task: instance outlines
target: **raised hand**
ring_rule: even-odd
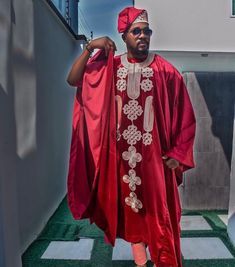
[[[116,52],[116,46],[114,42],[108,37],[102,37],[93,40],[89,43],[88,44],[82,53],[75,61],[69,73],[67,78],[67,82],[72,86],[76,86],[77,85],[79,80],[81,80],[84,72],[85,67],[90,57],[91,52],[95,49],[104,49],[107,57],[110,51]]]
[[[100,49],[104,49],[105,51],[106,56],[108,55],[109,51],[111,51],[115,52],[117,50],[116,47],[116,46],[113,40],[106,36],[107,37],[103,37],[92,40],[87,46],[87,47],[89,50]]]

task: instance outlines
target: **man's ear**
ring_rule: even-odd
[[[125,43],[126,41],[126,36],[124,32],[122,35],[122,38]]]

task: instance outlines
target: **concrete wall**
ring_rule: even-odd
[[[155,50],[186,51],[204,51],[235,52],[235,36],[233,33],[235,25],[235,18],[231,18],[231,0],[180,0],[176,1],[168,0],[144,0],[135,0],[135,7],[144,8],[148,10],[151,27],[154,32],[152,40],[151,48]]]
[[[77,43],[43,0],[32,0],[16,1],[2,0],[0,6],[0,89],[0,211],[0,260],[4,267],[21,266],[20,259],[21,254],[41,230],[50,216],[66,193],[66,180],[71,129],[71,116],[74,93],[74,88],[69,88],[66,82],[67,72],[75,56],[79,51]]]
[[[18,219],[18,206],[16,168],[17,162],[15,144],[15,122],[13,106],[14,105],[13,92],[12,50],[12,28],[13,24],[11,20],[15,19],[11,15],[11,2],[7,0],[3,0],[0,5],[0,87],[0,164],[0,260],[1,266],[8,267],[13,266],[17,267],[21,266],[20,253],[20,247]]]
[[[230,176],[232,148],[235,95],[234,91],[235,77],[235,72],[192,72],[190,73],[185,73],[184,76],[196,116],[197,126],[196,136],[194,150],[196,168],[186,172],[183,186],[180,187],[181,198],[183,208],[188,209],[228,209],[229,204],[230,184]]]

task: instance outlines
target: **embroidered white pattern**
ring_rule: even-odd
[[[153,104],[152,105],[153,100],[153,96],[148,96],[145,101],[144,118],[144,120],[143,127],[145,131],[150,132],[153,130],[154,119],[154,115]]]
[[[124,67],[122,67],[118,69],[117,73],[117,77],[121,79],[125,79],[128,73],[128,70]]]
[[[117,95],[115,96],[117,111],[117,127],[116,138],[118,142],[121,138],[120,128],[121,124],[122,114],[122,100],[121,96]]]
[[[142,157],[141,153],[138,153],[135,146],[140,139],[144,145],[148,145],[152,143],[151,126],[152,128],[152,103],[151,99],[147,97],[144,106],[140,99],[140,105],[138,101],[141,91],[148,92],[153,88],[153,83],[150,78],[154,75],[153,69],[149,67],[154,59],[154,54],[150,53],[145,61],[138,63],[129,63],[126,54],[121,56],[121,62],[123,66],[117,72],[118,81],[117,82],[117,90],[122,91],[126,90],[127,97],[129,98],[128,102],[122,106],[122,111],[132,123],[127,128],[123,130],[122,135],[123,139],[129,144],[128,151],[122,152],[122,159],[128,162],[128,166],[132,169],[128,170],[128,174],[123,175],[122,179],[124,183],[128,184],[130,191],[129,196],[125,197],[125,201],[126,205],[130,206],[133,211],[137,213],[143,208],[143,204],[137,197],[136,193],[134,192],[141,183],[141,177],[138,176],[138,173],[135,169],[138,163],[142,161]],[[133,123],[144,113],[143,123],[144,129],[144,135],[139,131],[137,126]],[[118,132],[118,140],[120,137],[120,132]],[[148,106],[146,110],[145,104]],[[125,85],[123,81],[126,81]]]
[[[126,90],[126,80],[122,79],[121,79],[119,80],[118,80],[116,85],[118,90],[122,92],[122,91]]]
[[[132,99],[136,99],[139,97],[140,93],[140,87],[141,81],[142,69],[146,68],[147,67],[153,62],[155,55],[151,53],[150,52],[147,58],[147,59],[142,62],[138,63],[129,63],[127,58],[127,54],[123,54],[121,57],[121,62],[126,69],[128,69],[127,88],[127,93],[128,97]]]
[[[153,73],[153,69],[149,67],[146,67],[142,69],[142,73],[143,77],[148,78],[153,77],[154,71]]]
[[[146,11],[144,10],[141,14],[137,16],[137,17],[134,21],[133,23],[141,22],[145,22],[148,23],[148,16]]]
[[[138,201],[137,195],[133,192],[132,192],[128,195],[130,196],[125,198],[125,203],[129,206],[130,206],[133,211],[137,213],[139,212],[139,209],[142,209],[143,205],[141,201],[139,199]]]
[[[136,153],[136,148],[134,146],[130,146],[128,149],[128,151],[124,151],[122,154],[122,158],[127,161],[128,161],[128,165],[132,168],[135,168],[136,167],[136,163],[141,161],[142,159],[142,157],[140,153]]]
[[[123,177],[123,181],[126,183],[129,183],[129,187],[131,191],[135,191],[136,189],[136,185],[140,185],[141,184],[141,180],[140,177],[136,176],[136,174],[135,170],[131,169],[128,173],[129,173],[129,177],[128,175],[124,175]]]
[[[141,68],[135,64],[131,64],[133,65],[129,65],[128,75],[127,84],[127,94],[130,99],[136,99],[139,97],[140,93],[140,89],[141,73]]]
[[[147,79],[142,80],[141,85],[141,89],[145,92],[149,91],[153,88],[153,84],[151,80],[147,78]]]
[[[140,116],[143,112],[142,106],[138,105],[138,101],[134,100],[130,100],[127,105],[126,103],[123,108],[123,110],[124,114],[127,115],[127,118],[132,121],[137,119],[139,115]]]
[[[130,67],[134,65],[139,67],[142,68],[148,67],[153,61],[155,57],[155,54],[153,53],[149,53],[147,58],[143,62],[137,63],[129,63],[128,59],[127,58],[127,53],[126,53],[122,55],[121,56],[121,61],[122,65],[128,69],[128,71]]]
[[[148,96],[145,101],[144,118],[143,128],[147,132],[142,135],[142,140],[144,145],[150,145],[152,142],[152,134],[150,133],[153,129],[154,119],[154,114],[152,102],[153,102],[153,96]]]
[[[128,128],[129,129],[124,130],[122,135],[125,140],[127,140],[127,142],[129,145],[133,145],[137,143],[141,138],[141,132],[137,130],[137,127],[133,125],[129,125]]]
[[[142,137],[143,141],[143,144],[146,145],[150,145],[152,142],[152,134],[148,132],[146,133],[144,133]]]

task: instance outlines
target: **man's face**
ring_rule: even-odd
[[[136,23],[132,24],[128,31],[124,34],[124,41],[126,42],[127,50],[134,56],[139,57],[144,56],[148,54],[149,47],[151,34],[152,33],[149,27],[148,23],[142,22],[138,22],[140,23]]]

